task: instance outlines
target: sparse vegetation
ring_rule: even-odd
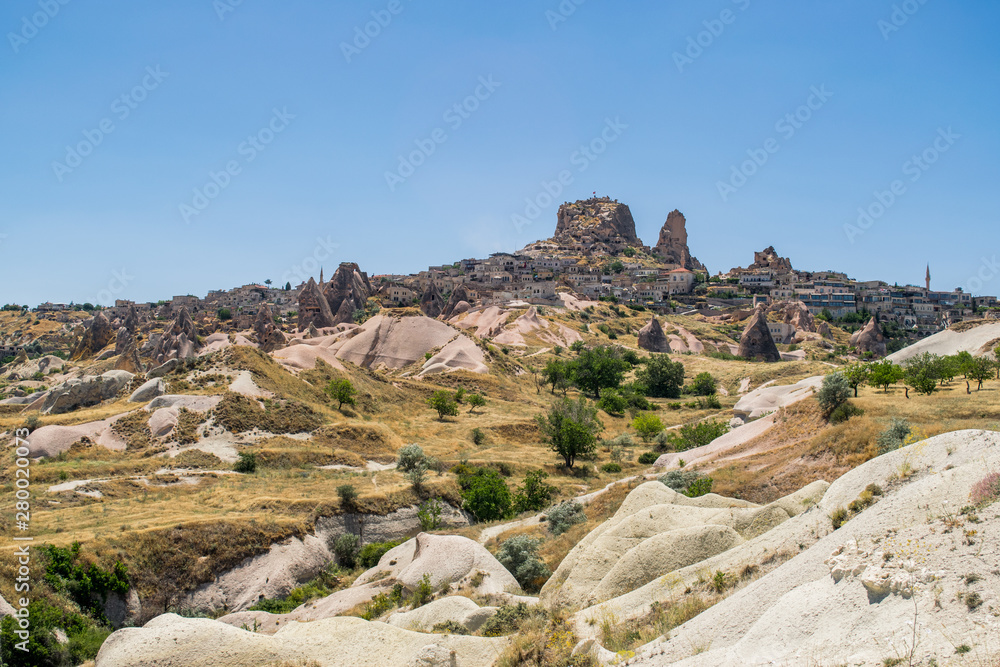
[[[542,540],[525,535],[518,535],[504,541],[496,555],[497,560],[512,574],[525,591],[537,591],[551,573],[549,569],[538,557],[538,549]]]

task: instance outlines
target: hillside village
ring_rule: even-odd
[[[96,667],[258,665],[269,667],[516,667],[819,665],[1000,665],[1000,311],[994,298],[931,290],[924,288],[853,282],[840,273],[798,271],[772,248],[755,253],[752,265],[713,275],[688,247],[687,220],[671,211],[654,246],[642,244],[627,206],[605,197],[563,204],[552,236],[513,253],[430,268],[417,274],[372,276],[350,261],[295,286],[256,285],[145,304],[122,301],[104,308],[50,304],[0,310],[0,482],[9,497],[19,492],[18,470],[30,470],[30,521],[0,515],[0,531],[30,535],[30,594],[0,578],[0,660],[18,665],[12,646],[30,643],[33,665]],[[20,545],[0,544],[0,567],[15,571]]]
[[[773,247],[755,253],[753,263],[713,275],[692,255],[687,242],[687,220],[677,209],[668,215],[655,246],[645,246],[637,236],[629,207],[605,196],[561,205],[554,237],[530,244],[515,253],[495,253],[484,259],[467,259],[408,275],[369,275],[354,264],[344,263],[339,270],[357,273],[365,287],[354,290],[348,307],[331,294],[344,289],[324,280],[322,268],[314,289],[326,296],[331,308],[330,316],[302,316],[318,303],[310,282],[274,287],[270,284],[250,284],[228,290],[212,290],[203,298],[187,295],[153,303],[121,300],[103,309],[108,319],[122,319],[133,307],[141,318],[172,319],[183,307],[197,320],[217,320],[222,312],[233,330],[249,329],[264,304],[286,324],[305,329],[312,322],[319,328],[355,321],[355,311],[364,312],[370,297],[383,307],[416,306],[432,318],[440,315],[450,295],[460,289],[466,301],[475,306],[503,306],[520,301],[542,306],[559,303],[558,292],[571,292],[583,298],[637,304],[671,312],[696,310],[708,316],[728,309],[751,309],[762,303],[801,301],[812,315],[853,324],[864,323],[858,314],[878,315],[883,327],[890,323],[902,344],[923,338],[963,321],[1000,317],[997,296],[974,296],[958,288],[952,291],[932,291],[929,265],[924,286],[900,286],[882,281],[857,281],[840,272],[796,270],[789,258],[780,257]],[[41,317],[62,321],[72,305],[46,302],[33,309]],[[16,343],[6,342],[6,356],[17,353]]]

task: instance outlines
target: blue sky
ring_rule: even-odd
[[[558,203],[599,193],[629,204],[640,236],[651,245],[671,209],[686,213],[691,251],[714,272],[752,262],[753,252],[772,244],[799,269],[843,269],[856,278],[919,283],[929,260],[936,288],[1000,293],[998,206],[999,4],[990,0],[813,0],[796,4],[738,0],[503,2],[384,0],[348,3],[181,0],[165,3],[65,0],[9,0],[0,10],[0,247],[3,302],[150,300],[270,279],[295,282],[321,259],[328,276],[340,261],[357,261],[368,273],[412,273],[428,266],[515,248],[553,233]]]

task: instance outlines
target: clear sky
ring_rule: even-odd
[[[479,2],[400,0],[351,1],[177,0],[158,3],[117,0],[7,0],[0,8],[0,270],[3,302],[151,300],[262,281],[296,282],[321,260],[328,277],[340,261],[357,261],[369,274],[414,272],[432,265],[519,247],[553,233],[558,203],[599,193],[629,204],[641,239],[652,245],[667,214],[677,207],[687,216],[691,251],[714,272],[751,263],[754,251],[772,245],[801,269],[840,269],[857,278],[920,283],[930,261],[934,288],[1000,293],[999,203],[1000,5],[994,0],[817,0],[771,3],[755,0]]]

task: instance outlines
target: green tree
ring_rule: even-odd
[[[285,291],[289,291],[291,290],[291,286],[290,282],[286,282],[286,284],[284,288]]]
[[[1000,346],[994,349],[994,365],[995,363],[997,374],[995,379],[1000,380]]]
[[[433,409],[437,411],[439,420],[443,421],[446,416],[458,416],[458,406],[454,398],[452,393],[446,390],[438,390],[426,401]]]
[[[624,377],[625,372],[630,369],[629,363],[623,359],[620,349],[607,346],[598,346],[583,351],[575,362],[572,375],[574,384],[584,392],[588,393],[596,399],[600,394],[601,389],[619,387]]]
[[[843,376],[854,393],[856,399],[858,395],[858,387],[868,383],[871,373],[871,369],[869,364],[861,363],[855,363],[841,369],[840,372]]]
[[[597,420],[597,409],[589,405],[582,396],[578,401],[563,399],[552,406],[547,415],[540,415],[536,417],[539,429],[548,440],[551,449],[563,458],[567,467],[572,468],[577,458],[593,453],[596,448],[596,436],[603,428],[602,424]]]
[[[226,308],[220,308],[217,313],[218,319],[222,321],[226,321],[232,319],[232,314],[230,309]]]
[[[510,491],[500,474],[492,468],[479,468],[475,474],[465,479],[466,488],[462,489],[463,507],[481,522],[505,519],[510,517],[513,509]]]
[[[466,399],[470,407],[469,414],[473,413],[476,408],[480,408],[485,406],[486,402],[485,398],[480,394],[476,393],[469,395]]]
[[[691,385],[691,393],[700,396],[708,396],[717,394],[717,383],[714,377],[709,372],[702,372],[695,377]]]
[[[570,385],[572,372],[572,362],[568,362],[556,359],[551,359],[546,365],[542,371],[542,376],[545,383],[551,385],[551,393],[554,394],[557,388],[565,392]]]
[[[522,485],[518,487],[514,494],[513,501],[514,513],[520,513],[530,511],[538,511],[546,507],[557,492],[556,487],[545,482],[549,475],[541,469],[528,472],[523,480]]]
[[[886,394],[889,386],[899,381],[902,377],[902,369],[889,360],[883,359],[883,360],[869,364],[870,371],[868,381],[871,386],[876,387],[882,387]]]
[[[357,391],[351,382],[345,378],[337,380],[332,380],[327,384],[326,392],[332,400],[338,401],[338,409],[341,409],[344,404],[355,405],[356,403],[355,397]]]
[[[665,428],[658,416],[647,412],[639,414],[633,419],[632,426],[644,442],[649,442]]]
[[[990,360],[984,357],[979,357],[973,359],[969,364],[965,372],[967,379],[978,382],[977,391],[981,389],[983,382],[992,377],[993,365]]]
[[[679,398],[684,379],[684,365],[679,362],[672,362],[668,356],[663,354],[654,354],[646,362],[643,368],[639,369],[636,374],[638,382],[646,387],[648,396],[658,398]]]
[[[821,387],[817,394],[817,399],[825,417],[829,417],[835,410],[847,401],[850,396],[850,386],[844,375],[839,372],[835,372],[825,376]]]

